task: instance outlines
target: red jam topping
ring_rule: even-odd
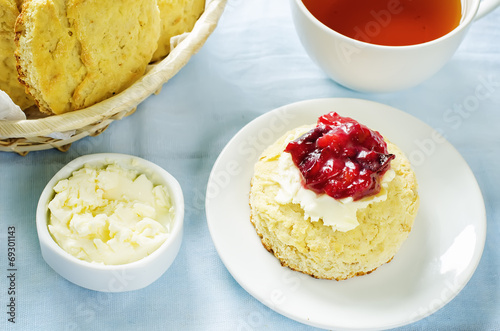
[[[380,134],[350,118],[339,116],[335,111],[319,117],[316,127],[288,144],[285,151],[291,154],[293,162],[299,169],[303,178],[303,186],[319,194],[325,193],[336,199],[351,197],[355,200],[371,195],[377,194],[380,190],[380,180],[383,175],[390,167],[390,161],[396,156],[388,154],[387,145]]]

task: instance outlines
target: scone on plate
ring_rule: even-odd
[[[160,15],[156,0],[124,0],[120,1],[78,0],[27,0],[23,5],[23,9],[16,22],[17,65],[20,78],[36,102],[42,112],[60,114],[70,111],[85,108],[121,92],[142,76],[156,49],[160,31]]]
[[[161,35],[158,41],[158,47],[153,56],[152,61],[157,61],[169,54],[170,50],[170,39],[174,36],[189,32],[193,29],[194,25],[204,10],[205,6],[205,0],[158,0],[158,5],[160,12]]]
[[[18,75],[16,67],[15,50],[15,35],[14,28],[17,16],[20,14],[17,5],[18,1],[10,0],[0,0],[0,90],[6,92],[15,104],[16,103],[22,110],[34,105],[34,100],[26,93],[25,88],[18,80]]]
[[[271,252],[280,260],[282,265],[318,278],[341,280],[369,273],[392,259],[410,232],[419,206],[416,178],[408,160],[398,147],[384,140],[378,132],[373,131],[349,118],[330,113],[319,118],[318,125],[299,127],[287,133],[265,150],[256,164],[250,190],[251,221],[260,237],[265,248]]]

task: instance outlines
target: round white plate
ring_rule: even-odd
[[[304,101],[278,108],[255,119],[238,132],[222,151],[213,168],[208,182],[206,198],[206,212],[209,229],[217,251],[226,267],[239,284],[254,297],[278,313],[305,324],[328,329],[379,329],[396,327],[414,322],[435,312],[455,297],[467,283],[477,267],[484,247],[486,232],[486,216],[482,195],[472,172],[458,152],[433,129],[416,118],[389,106],[365,100],[336,98]],[[343,281],[319,280],[281,266],[278,260],[264,248],[250,221],[249,190],[254,165],[262,151],[288,130],[301,125],[315,123],[318,116],[336,110],[340,115],[351,117],[379,132],[402,149],[411,161],[417,176],[421,205],[411,233],[394,259],[371,274]]]

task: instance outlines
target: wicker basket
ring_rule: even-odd
[[[113,121],[118,120],[134,112],[138,104],[152,94],[157,92],[161,89],[162,85],[175,75],[203,45],[216,26],[222,14],[227,0],[213,0],[208,1],[204,12],[196,23],[192,31],[181,41],[175,46],[167,57],[156,64],[149,66],[147,73],[139,80],[120,94],[87,108],[59,115],[50,116],[43,118],[18,121],[0,121],[0,151],[14,152],[26,156],[27,152],[55,148],[62,151],[67,151],[73,142],[88,136],[96,136],[105,130]],[[55,132],[73,131],[76,132],[67,139],[56,139],[47,136]]]

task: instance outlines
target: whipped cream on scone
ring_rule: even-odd
[[[339,199],[335,199],[326,194],[318,194],[313,191],[306,188],[302,184],[301,174],[298,168],[294,164],[290,153],[282,153],[279,158],[278,165],[278,173],[275,179],[281,187],[276,196],[276,201],[282,204],[292,203],[299,204],[304,211],[304,218],[313,221],[317,221],[322,220],[323,224],[330,226],[335,230],[345,232],[353,229],[359,225],[356,214],[359,209],[363,209],[374,202],[387,200],[387,189],[389,182],[393,180],[395,176],[394,170],[390,169],[384,174],[381,180],[381,189],[379,193],[364,198],[356,201],[351,197]],[[301,136],[310,129],[306,127],[302,130],[296,130],[290,136],[285,139],[285,145]]]

